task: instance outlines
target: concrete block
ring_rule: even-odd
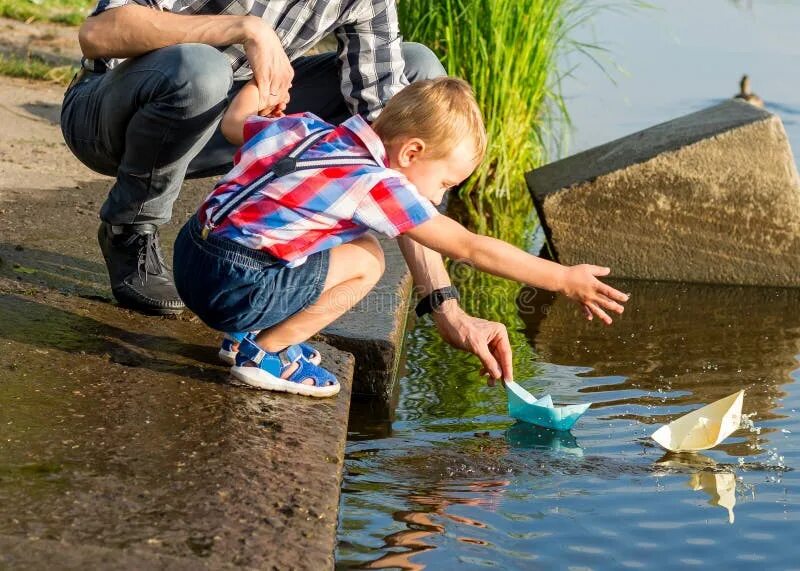
[[[551,247],[562,264],[590,263],[611,266],[614,276],[644,279],[751,285],[800,286],[800,179],[782,123],[777,116],[742,102],[732,100],[659,125],[531,171],[525,176]]]

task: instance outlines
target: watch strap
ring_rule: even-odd
[[[460,296],[458,290],[455,286],[448,286],[434,290],[420,300],[417,304],[415,310],[417,317],[421,317],[426,314],[436,310],[446,301],[452,299],[460,300]]]

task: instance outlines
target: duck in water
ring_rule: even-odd
[[[743,75],[743,76],[740,82],[740,92],[733,97],[742,100],[755,106],[763,108],[764,104],[763,100],[756,94],[752,93],[750,86],[750,81],[748,75]]]

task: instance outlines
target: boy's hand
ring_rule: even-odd
[[[596,266],[588,264],[583,264],[565,268],[559,292],[581,304],[585,315],[588,320],[592,320],[595,315],[608,325],[612,323],[611,317],[607,314],[606,310],[620,314],[625,310],[621,304],[627,301],[629,296],[598,280],[596,276],[605,276],[610,274],[610,268]]]

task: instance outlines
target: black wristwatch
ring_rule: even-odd
[[[456,287],[452,286],[448,286],[433,291],[429,294],[421,299],[416,306],[415,311],[418,318],[437,309],[446,301],[451,299],[460,300],[460,296]]]

